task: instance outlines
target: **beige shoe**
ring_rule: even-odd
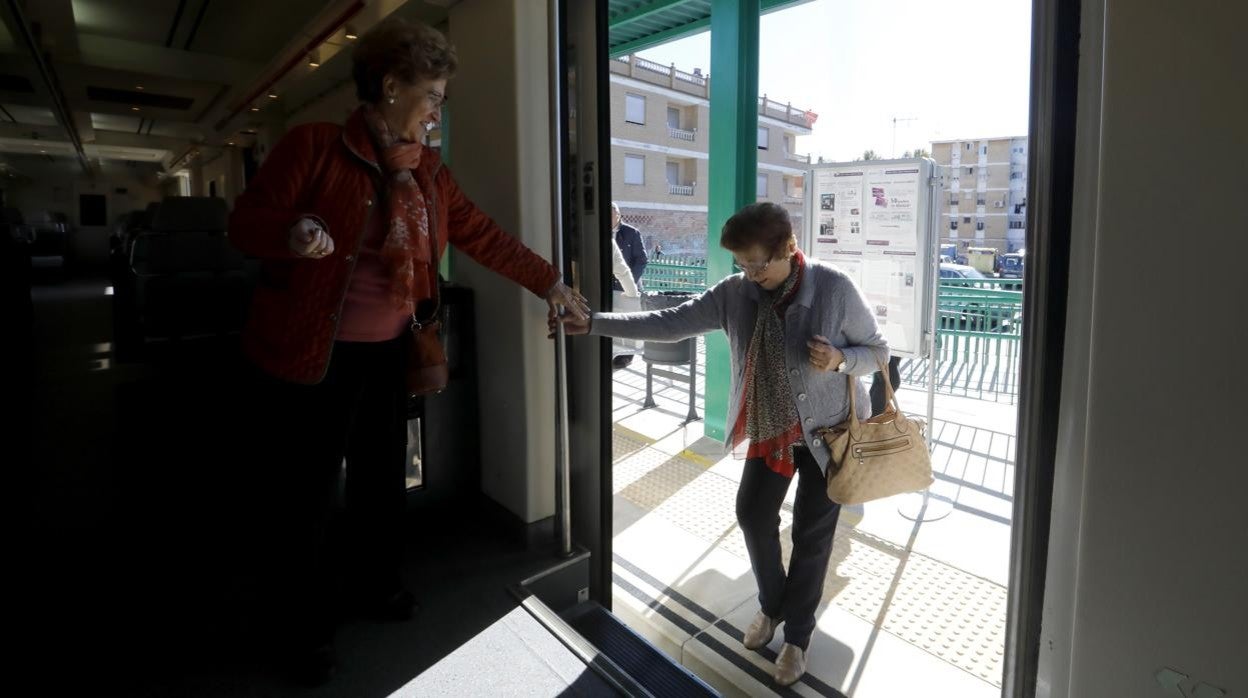
[[[776,628],[779,624],[779,620],[770,618],[759,610],[744,634],[743,641],[744,647],[751,650],[756,650],[767,645],[773,638]]]
[[[799,680],[806,672],[807,658],[804,650],[788,643],[784,643],[777,658],[774,679],[780,686],[788,686]]]

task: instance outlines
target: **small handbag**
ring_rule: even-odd
[[[438,252],[434,225],[427,236],[431,247],[431,264],[430,275],[434,287],[432,300],[418,303],[414,309],[410,328],[411,337],[405,384],[410,398],[439,393],[447,387],[449,376],[449,369],[446,355],[440,332],[441,326],[439,315],[441,308],[438,269]],[[427,310],[424,314],[420,313],[422,306]]]
[[[448,364],[440,333],[441,324],[437,317],[437,307],[441,302],[435,301],[435,308],[427,320],[421,321],[414,312],[411,325],[411,337],[406,376],[406,383],[409,396],[413,397],[439,393],[447,387],[449,376]]]
[[[888,403],[883,413],[864,421],[857,419],[855,407],[856,379],[847,375],[849,394],[849,414],[847,420],[838,425],[818,430],[832,454],[827,476],[827,492],[830,499],[842,505],[858,504],[903,493],[923,490],[934,482],[930,456],[924,436],[924,421],[906,417],[900,409],[885,367],[882,371]]]

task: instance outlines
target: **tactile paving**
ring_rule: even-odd
[[[1007,590],[1000,585],[842,524],[835,537],[823,598],[842,609],[994,685],[1001,686]],[[684,457],[665,454],[628,435],[615,434],[614,492],[645,511],[659,516],[711,545],[744,559],[749,559],[735,516],[736,483]],[[782,558],[787,563],[791,549],[792,509],[787,503],[780,511]]]

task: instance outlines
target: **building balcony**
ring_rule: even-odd
[[[779,103],[764,96],[759,97],[758,103],[759,115],[773,118],[806,130],[810,130],[818,117],[816,113],[811,111],[792,107],[791,103]]]
[[[668,193],[672,195],[687,196],[693,196],[695,192],[695,185],[681,185],[668,183]]]
[[[638,80],[705,98],[709,97],[709,78],[698,71],[690,73],[679,70],[673,65],[663,65],[632,54],[611,59],[610,63],[610,72]]]
[[[696,131],[677,128],[669,126],[668,128],[669,136],[674,139],[692,142],[696,141]]]
[[[811,156],[808,154],[798,154],[786,152],[784,156],[785,160],[799,163],[810,164],[811,160]]]
[[[805,202],[803,196],[791,194],[786,193],[783,197],[783,202],[787,204],[801,204]]]
[[[653,85],[670,89],[709,100],[710,77],[697,70],[691,73],[680,70],[673,64],[665,65],[648,60],[633,54],[613,58],[608,62],[610,73]],[[818,117],[815,112],[793,107],[791,103],[781,103],[763,96],[758,99],[758,114],[778,120],[802,130],[809,131]]]

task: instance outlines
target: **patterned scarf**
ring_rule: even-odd
[[[436,280],[432,272],[429,220],[426,198],[412,173],[420,164],[423,147],[421,143],[401,141],[392,132],[382,116],[372,105],[366,104],[361,107],[378,153],[381,167],[388,176],[383,194],[388,231],[380,254],[391,277],[391,297],[397,307],[413,313],[415,300],[433,297]],[[414,224],[415,236],[409,226]]]
[[[744,458],[763,458],[768,468],[787,477],[792,477],[795,471],[794,448],[802,443],[803,434],[798,413],[794,404],[785,363],[784,315],[802,282],[805,269],[804,255],[798,250],[793,258],[792,271],[782,286],[774,292],[764,292],[766,300],[761,303],[752,337],[748,348],[744,377],[745,392],[743,406],[733,430],[732,442],[735,449],[748,439],[749,443]]]

